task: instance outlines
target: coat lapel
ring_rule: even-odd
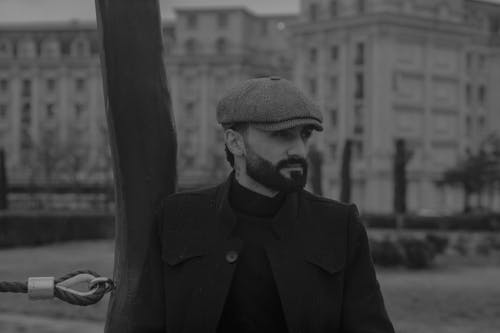
[[[236,218],[229,205],[228,196],[232,174],[225,182],[218,186],[214,196],[208,200],[209,209],[201,213],[204,219],[208,221],[202,228],[204,235],[208,244],[208,254],[204,261],[205,269],[205,273],[201,280],[196,299],[188,310],[183,332],[187,333],[210,332],[216,332],[218,321],[221,315],[230,286],[235,267],[235,263],[229,263],[226,259],[226,254],[230,251],[235,251],[239,253],[242,248],[242,244],[241,240],[229,237],[236,223]]]
[[[303,197],[303,193],[299,192],[290,197],[289,206],[282,207],[288,209],[279,217],[283,220],[276,221],[276,225],[279,229],[282,237],[267,248],[268,255],[273,273],[279,292],[285,316],[290,333],[311,331],[311,321],[314,315],[311,305],[317,297],[314,277],[318,269],[325,274],[333,275],[344,268],[345,244],[341,239],[337,239],[341,233],[332,232],[333,228],[324,228],[314,219],[319,217],[311,211],[309,204]],[[335,217],[331,215],[331,223],[335,223]]]

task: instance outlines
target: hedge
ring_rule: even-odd
[[[500,214],[473,214],[468,215],[441,216],[433,217],[410,215],[403,216],[403,222],[401,226],[403,229],[426,230],[453,230],[476,231],[500,231]],[[392,229],[396,228],[396,216],[392,214],[366,214],[361,217],[364,224],[368,227],[386,229]]]
[[[65,241],[97,239],[106,239],[114,237],[114,216],[108,212],[62,212],[31,211],[27,212],[0,212],[0,248],[19,246],[31,246]]]

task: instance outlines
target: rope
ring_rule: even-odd
[[[90,270],[79,270],[68,274],[60,278],[56,279],[52,277],[36,278],[29,278],[27,282],[0,282],[0,292],[23,293],[28,293],[30,299],[51,299],[55,297],[63,301],[73,305],[85,306],[94,304],[100,301],[105,294],[111,291],[115,288],[114,282],[110,279],[105,277],[101,277],[96,273]],[[77,291],[69,287],[79,284],[84,282],[88,282],[89,290],[85,292]]]

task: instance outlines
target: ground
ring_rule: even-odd
[[[422,271],[410,271],[402,269],[388,269],[376,268],[388,311],[398,333],[495,333],[500,332],[500,261],[495,259],[479,264],[475,261],[440,261],[434,269]],[[111,277],[113,264],[113,243],[109,241],[93,241],[68,243],[38,247],[0,250],[0,281],[21,281],[31,276],[60,276],[78,269],[91,269],[102,275]],[[56,300],[48,301],[29,301],[25,294],[5,294],[0,294],[0,332],[5,333],[31,332],[44,333],[57,333],[61,332],[84,333],[102,332],[106,313],[108,297],[104,298],[99,304],[88,307],[77,307]]]

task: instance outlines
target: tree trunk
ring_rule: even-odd
[[[340,201],[349,203],[351,200],[351,188],[352,184],[351,177],[351,168],[352,146],[352,142],[349,138],[345,142],[344,146],[342,159],[341,178],[341,190]]]
[[[8,196],[8,186],[6,170],[6,165],[5,154],[3,149],[0,149],[0,210],[6,210],[8,207],[7,194]]]
[[[407,187],[406,166],[408,161],[405,141],[402,139],[397,139],[395,145],[396,146],[394,160],[394,180],[394,212],[397,214],[406,214],[406,199]]]
[[[98,25],[101,41],[101,62],[105,92],[107,98],[106,111],[115,180],[116,204],[116,228],[114,277],[117,287],[111,297],[107,316],[106,331],[116,333],[129,332],[128,317],[137,310],[148,311],[157,310],[144,308],[148,302],[147,295],[143,295],[144,281],[149,281],[154,261],[150,257],[158,254],[160,248],[152,248],[153,237],[157,236],[154,215],[160,198],[174,192],[176,185],[176,137],[162,54],[161,22],[158,0],[96,0]]]
[[[323,196],[322,187],[322,168],[323,158],[321,152],[313,145],[312,145],[308,155],[309,163],[311,167],[311,171],[310,180],[313,193],[318,194],[316,195]]]

